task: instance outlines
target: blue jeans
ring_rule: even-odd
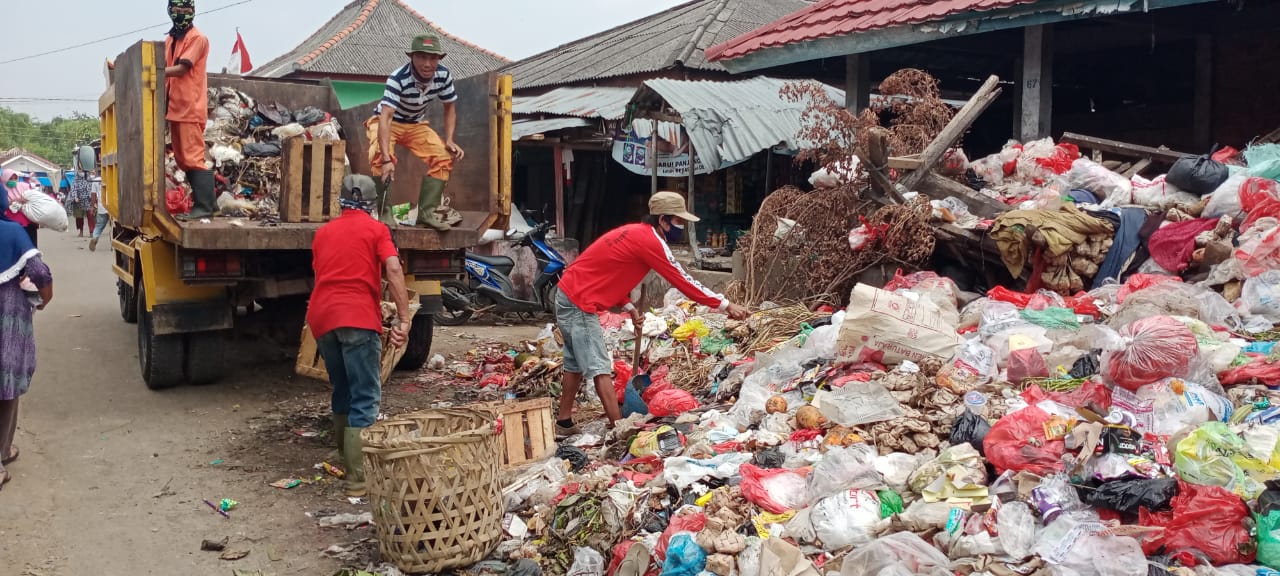
[[[95,228],[92,233],[92,239],[99,239],[105,231],[110,219],[109,215],[104,213],[100,213],[96,215]]]
[[[323,359],[333,388],[332,405],[334,414],[348,414],[348,427],[365,428],[375,423],[380,408],[381,386],[380,380],[381,364],[381,337],[376,331],[353,328],[337,328],[317,338],[318,349]]]

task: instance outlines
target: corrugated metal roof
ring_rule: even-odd
[[[539,120],[513,120],[512,125],[512,140],[517,141],[526,137],[562,129],[590,126],[591,122],[582,118],[552,118]]]
[[[282,77],[295,72],[376,76],[388,74],[406,63],[405,50],[415,36],[429,32],[439,33],[448,55],[443,64],[459,79],[491,71],[507,64],[507,59],[446,32],[400,0],[354,0],[315,33],[289,52],[254,70],[250,75],[264,77]]]
[[[561,87],[539,96],[515,97],[513,101],[513,113],[518,114],[549,114],[587,118],[622,119],[626,114],[627,106],[636,92],[636,88],[626,87]]]
[[[745,34],[711,47],[706,51],[707,57],[716,62],[741,57],[760,50],[813,40],[847,35],[898,26],[930,22],[961,13],[983,11],[1034,3],[1036,0],[824,0],[816,4],[799,10],[776,21]]]
[[[764,77],[740,81],[723,82],[658,79],[645,81],[644,87],[656,93],[680,114],[698,156],[709,166],[723,166],[738,163],[762,151],[783,143],[791,149],[799,148],[798,136],[805,103],[791,103],[780,96],[781,89],[791,81]],[[844,102],[844,91],[824,85],[832,100]]]
[[[773,21],[807,5],[804,0],[694,0],[659,13],[564,45],[513,64],[503,71],[513,74],[515,89],[557,85],[664,70],[680,64],[689,69],[726,71],[722,65],[708,61],[703,53],[708,47]]]

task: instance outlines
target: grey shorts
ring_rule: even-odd
[[[563,292],[557,291],[555,306],[557,323],[564,341],[564,372],[580,374],[587,380],[591,380],[600,375],[612,374],[613,370],[611,357],[606,347],[602,326],[597,315],[588,313],[577,307]]]

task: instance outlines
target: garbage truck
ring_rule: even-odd
[[[102,135],[100,157],[105,203],[115,225],[111,240],[122,320],[137,325],[139,366],[146,386],[156,390],[185,383],[203,384],[220,380],[231,361],[224,351],[249,317],[289,300],[304,313],[306,298],[313,286],[311,241],[324,221],[283,221],[220,217],[186,223],[170,214],[166,201],[166,105],[163,42],[139,42],[120,54],[109,68],[108,85],[99,102]],[[459,276],[466,247],[477,245],[483,232],[507,227],[511,202],[511,77],[490,73],[456,81],[458,122],[455,139],[469,154],[455,168],[447,193],[464,220],[448,232],[401,226],[392,229],[410,288],[420,296],[420,304],[399,369],[417,369],[425,363],[431,347],[434,314],[441,310],[441,281]],[[310,181],[316,194],[337,193],[329,185],[345,173],[369,173],[368,145],[363,124],[377,106],[367,86],[357,100],[330,81],[304,81],[209,75],[209,89],[232,88],[263,102],[294,111],[309,106],[331,113],[341,124],[345,152],[318,157],[300,175],[280,174]],[[414,200],[426,168],[404,149],[397,152],[402,161],[390,194],[393,203]],[[303,314],[297,312],[286,330],[301,334]],[[314,201],[327,202],[333,198],[313,196]]]

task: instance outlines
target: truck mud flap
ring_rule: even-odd
[[[188,302],[155,304],[152,311],[154,334],[164,335],[223,330],[230,330],[233,326],[233,311],[226,301],[211,301],[207,302]]]
[[[420,297],[420,308],[417,313],[419,315],[433,315],[439,312],[443,311],[443,296],[439,293],[434,295],[425,295]]]

